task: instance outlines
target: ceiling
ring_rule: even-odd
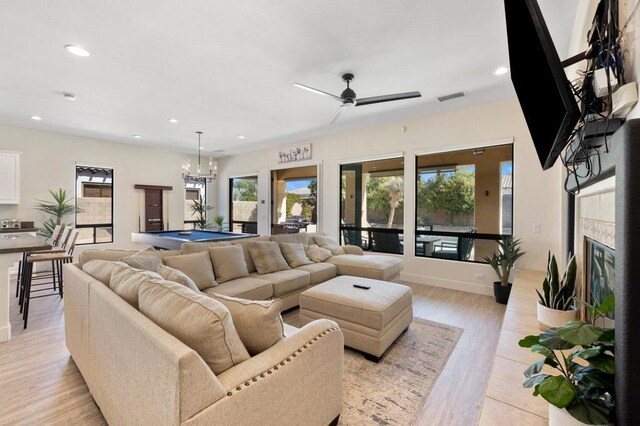
[[[409,0],[401,2],[361,0],[287,1],[233,0],[228,2],[144,0],[4,0],[0,17],[0,123],[191,153],[197,148],[196,130],[204,131],[202,142],[205,154],[225,155],[397,121],[514,96],[508,75],[493,76],[494,69],[508,63],[502,0]],[[327,125],[339,103],[294,87],[295,81],[339,95],[345,86],[339,76],[348,70],[356,75],[351,87],[362,97],[417,90],[422,91],[422,98],[366,106],[346,111],[336,125]],[[578,0],[539,0],[561,59],[566,54]],[[92,55],[85,58],[72,55],[63,48],[68,44],[84,46]],[[435,97],[463,90],[468,96],[440,104]],[[65,100],[63,92],[75,93],[77,101]],[[41,122],[30,119],[31,115],[42,116]]]

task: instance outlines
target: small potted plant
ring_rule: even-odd
[[[570,257],[566,271],[560,281],[558,267],[555,257],[549,251],[547,270],[547,274],[543,283],[543,294],[536,290],[539,297],[537,308],[537,316],[540,329],[544,329],[550,327],[559,327],[569,321],[576,319],[578,311],[575,306],[575,297],[576,289],[575,285],[577,268],[575,256]]]
[[[615,423],[615,388],[614,384],[615,366],[615,330],[593,326],[596,319],[615,310],[614,296],[610,295],[597,307],[586,305],[590,315],[591,323],[575,320],[570,321],[558,328],[549,328],[537,336],[530,335],[519,341],[519,345],[543,356],[544,357],[531,365],[524,373],[526,380],[522,385],[527,388],[534,388],[533,395],[542,397],[549,402],[549,426],[591,424],[606,425]],[[559,372],[561,374],[550,374],[541,371],[545,365]]]
[[[497,241],[500,249],[483,259],[493,268],[499,279],[499,281],[494,282],[494,294],[496,302],[503,304],[507,304],[509,297],[512,285],[509,281],[511,271],[518,259],[526,253],[520,250],[520,240],[515,239],[511,236],[506,236],[501,240]]]
[[[218,215],[214,217],[214,222],[217,226],[217,230],[220,231],[224,230],[223,229],[223,225],[225,218],[225,217],[221,215]]]

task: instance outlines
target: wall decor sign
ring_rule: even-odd
[[[299,161],[309,160],[312,158],[311,151],[311,142],[306,144],[302,144],[295,147],[284,148],[279,150],[279,163],[286,163],[290,162]]]

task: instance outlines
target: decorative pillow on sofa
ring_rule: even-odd
[[[167,257],[173,256],[177,256],[183,254],[181,250],[159,250],[158,253],[160,256],[164,264],[164,259]]]
[[[99,260],[97,259],[89,261],[82,266],[82,270],[97,280],[108,286],[110,282],[113,271],[119,266],[128,266],[126,263],[117,261],[111,261]]]
[[[181,271],[177,269],[164,265],[159,265],[157,271],[164,279],[168,281],[175,282],[189,288],[197,293],[201,293],[194,281]]]
[[[330,237],[326,236],[321,236],[317,235],[313,237],[315,243],[322,248],[330,250],[333,255],[345,254],[344,250],[335,240]]]
[[[252,357],[271,347],[280,340],[284,338],[284,326],[281,314],[283,304],[280,299],[265,301],[250,300],[222,295],[214,293],[207,293],[208,296],[213,298],[226,306],[230,313],[235,327],[239,335],[241,340]]]
[[[216,277],[217,282],[222,283],[238,278],[250,276],[245,261],[243,250],[242,246],[233,245],[227,246],[213,247],[209,248],[209,253]]]
[[[203,359],[215,374],[219,374],[236,365],[250,358],[234,326],[231,315],[224,305],[210,297],[196,293],[179,284],[161,280],[152,280],[149,284],[143,285],[139,291],[140,311],[159,326],[197,352]]]
[[[280,247],[281,251],[289,265],[293,268],[313,263],[307,256],[305,253],[304,245],[300,243],[280,243]]]
[[[151,271],[155,272],[160,264],[162,266],[162,259],[159,253],[152,247],[149,247],[144,250],[133,255],[121,258],[120,261],[125,263],[132,267],[143,270]]]
[[[232,242],[233,245],[238,245],[242,247],[245,259],[245,262],[249,273],[256,272],[256,268],[254,263],[251,257],[248,247],[252,242],[261,241],[270,241],[269,237],[261,236],[263,237],[256,237],[240,239]]]
[[[139,252],[136,250],[128,250],[106,249],[89,249],[84,251],[79,255],[78,260],[82,268],[87,262],[93,260],[119,261],[123,257],[133,255]]]
[[[262,275],[283,270],[288,270],[290,268],[282,254],[278,243],[274,242],[254,242],[248,245],[249,251],[257,270],[258,274]]]
[[[305,252],[309,259],[316,263],[323,262],[332,257],[332,253],[329,249],[322,248],[315,244],[308,246],[304,246]]]
[[[138,310],[138,290],[143,284],[151,279],[163,279],[160,275],[155,272],[146,271],[135,269],[127,265],[128,266],[119,266],[114,269],[111,275],[111,279],[109,283],[109,287],[124,300]]]
[[[202,290],[219,285],[216,281],[209,254],[208,252],[197,252],[197,253],[175,256],[169,256],[164,259],[166,265],[170,267],[181,271],[194,281],[199,290]]]

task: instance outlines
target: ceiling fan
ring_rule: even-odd
[[[335,113],[329,123],[332,124],[339,118],[345,108],[399,100],[421,97],[421,93],[417,91],[378,96],[363,98],[357,98],[355,93],[350,87],[350,82],[354,79],[354,75],[351,73],[346,73],[342,75],[342,80],[347,83],[347,88],[338,96],[298,83],[293,86],[318,94],[332,98],[342,103],[342,104]]]

